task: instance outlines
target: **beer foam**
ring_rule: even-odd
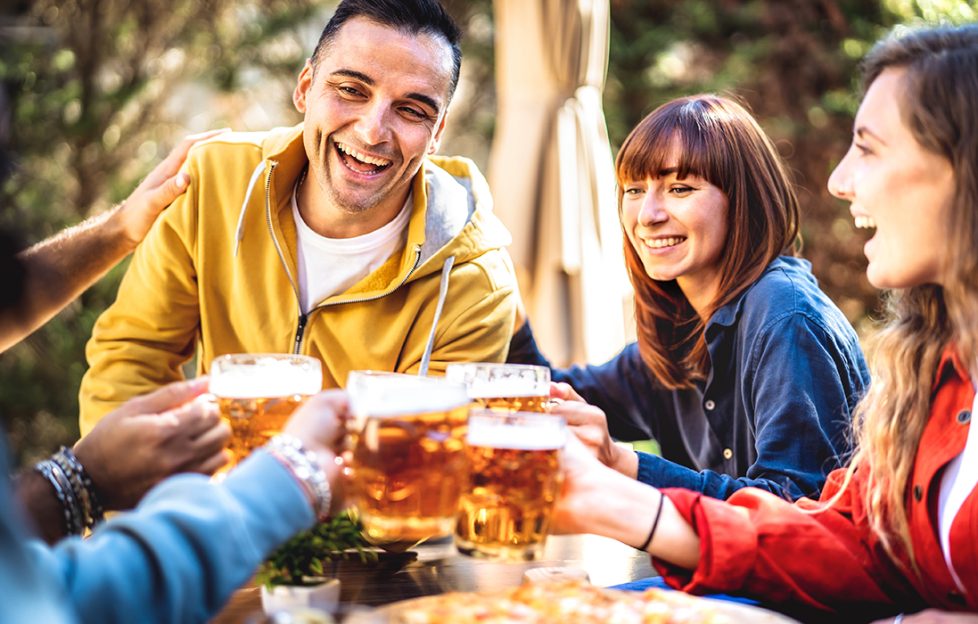
[[[447,411],[467,404],[470,400],[463,386],[438,379],[400,375],[374,377],[355,383],[347,388],[350,394],[351,410],[359,417],[381,417]]]
[[[549,397],[550,391],[549,381],[541,383],[535,379],[514,377],[491,380],[483,379],[471,379],[468,383],[468,393],[471,398],[496,398],[505,397],[509,398],[526,397]]]
[[[234,368],[212,376],[209,383],[209,391],[217,397],[250,399],[255,398],[269,398],[287,396],[295,394],[310,395],[317,393],[322,389],[321,370],[301,370],[287,362],[270,360],[259,366]]]
[[[566,429],[555,419],[545,424],[535,424],[527,426],[514,423],[494,422],[482,422],[475,417],[470,419],[467,435],[467,442],[470,446],[516,450],[532,451],[537,450],[551,450],[563,448],[566,441]]]

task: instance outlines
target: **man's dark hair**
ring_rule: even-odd
[[[451,48],[453,60],[453,68],[448,97],[450,101],[458,82],[461,62],[461,51],[460,44],[461,32],[455,22],[438,0],[343,0],[323,30],[312,56],[312,63],[315,68],[343,24],[351,18],[363,17],[382,25],[411,34],[427,34],[444,38]]]

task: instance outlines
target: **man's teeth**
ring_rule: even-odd
[[[677,245],[686,239],[683,237],[670,237],[668,238],[650,239],[646,239],[645,243],[652,248],[663,248]]]
[[[855,227],[858,229],[872,229],[877,227],[875,220],[873,218],[866,216],[855,216],[854,219]]]
[[[337,143],[337,148],[342,152],[364,163],[380,167],[384,167],[392,163],[391,161],[384,159],[377,158],[361,153],[354,149],[341,143]]]

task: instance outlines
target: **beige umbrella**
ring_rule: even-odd
[[[539,344],[545,354],[558,364],[583,361],[602,362],[614,355],[626,341],[626,318],[631,319],[630,289],[624,269],[621,233],[617,215],[612,157],[601,102],[608,57],[609,0],[494,0],[496,32],[497,129],[490,157],[489,176],[497,213],[510,228],[514,238],[511,252],[518,270],[525,303]]]

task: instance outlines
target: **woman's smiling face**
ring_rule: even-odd
[[[665,161],[666,166],[653,178],[625,181],[622,185],[621,218],[628,240],[636,251],[649,278],[660,281],[675,281],[696,309],[713,301],[718,289],[722,254],[726,245],[728,198],[718,187],[698,176],[691,174],[680,180],[676,167],[679,160],[678,148],[674,147],[671,155]]]
[[[850,202],[850,210],[859,228],[876,228],[873,237],[865,244],[864,252],[868,260],[867,278],[877,288],[905,288],[930,283],[940,284],[946,241],[946,231],[955,184],[953,168],[946,158],[924,148],[915,138],[903,118],[897,105],[904,96],[903,90],[905,69],[890,68],[883,71],[871,84],[856,115],[852,145],[829,179],[828,188],[833,195]]]

